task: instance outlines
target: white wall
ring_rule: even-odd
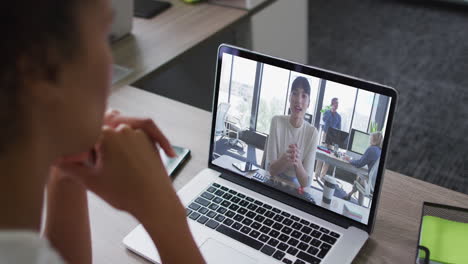
[[[254,50],[263,53],[302,63],[307,63],[308,23],[308,16],[307,18],[308,9],[307,0],[278,0],[252,17],[252,42]]]

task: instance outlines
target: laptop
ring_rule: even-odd
[[[218,49],[208,166],[197,174],[178,194],[185,207],[191,232],[207,263],[242,263],[246,264],[261,263],[351,263],[365,243],[373,230],[384,172],[384,163],[387,153],[398,93],[392,88],[330,71],[285,60],[224,44]],[[280,172],[271,177],[270,161],[263,154],[272,142],[279,139],[269,136],[274,129],[270,125],[275,118],[288,118],[290,98],[297,95],[297,86],[290,92],[296,78],[304,77],[311,86],[307,111],[313,118],[309,121],[304,121],[300,127],[319,134],[325,108],[332,97],[338,97],[340,101],[341,129],[348,132],[354,128],[362,130],[372,122],[377,123],[378,128],[383,134],[382,150],[379,159],[375,185],[372,193],[356,192],[355,196],[362,195],[364,201],[362,205],[354,199],[344,200],[345,193],[352,190],[354,179],[347,183],[338,170],[335,175],[337,184],[332,186],[326,184],[322,189],[313,178],[313,169],[305,172],[309,180],[304,187],[293,177],[283,176]],[[123,242],[128,249],[153,262],[159,263],[160,259],[156,249],[144,228],[140,225],[125,237]],[[316,155],[307,155],[309,165],[324,157],[312,143],[305,150]],[[232,120],[240,120],[242,131],[233,134],[232,128],[218,129],[231,126]],[[255,169],[245,169],[233,164],[248,163],[255,165]],[[243,144],[228,144],[231,138],[239,139]],[[303,142],[312,142],[306,137]]]

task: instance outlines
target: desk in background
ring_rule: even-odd
[[[191,5],[179,0],[168,0],[172,3],[172,7],[151,19],[134,18],[132,33],[116,42],[112,45],[114,60],[116,64],[132,70],[133,72],[127,77],[117,83],[114,87],[121,87],[132,83],[167,66],[172,61],[191,49],[211,36],[247,16],[250,11],[202,3]]]
[[[319,149],[317,149],[316,154],[316,158],[325,162],[331,165],[332,166],[341,168],[349,172],[356,174],[363,175],[367,175],[368,173],[367,169],[363,168],[358,168],[354,166],[347,161],[341,158],[335,156],[331,153],[329,154]],[[335,168],[333,171],[333,177],[335,177]]]

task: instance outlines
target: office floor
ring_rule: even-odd
[[[448,5],[432,4],[425,0],[426,7],[415,1],[363,0],[343,1],[339,0],[309,1],[309,63],[315,65],[389,85],[394,87],[400,92],[400,100],[395,120],[390,153],[387,165],[389,169],[458,191],[468,193],[468,113],[468,8]]]

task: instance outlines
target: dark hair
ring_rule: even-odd
[[[24,105],[20,100],[20,94],[23,89],[24,81],[32,76],[36,78],[46,78],[51,81],[55,80],[60,64],[76,55],[76,46],[79,41],[79,29],[77,15],[77,11],[83,0],[14,0],[1,2],[4,11],[0,17],[0,24],[2,28],[2,41],[0,41],[0,49],[2,61],[0,65],[0,121],[3,130],[0,135],[0,153],[4,151],[7,142],[10,144],[19,138],[23,131],[21,121],[24,110]]]
[[[310,96],[311,89],[310,85],[308,81],[305,77],[299,76],[293,82],[291,86],[291,92],[300,88],[302,88],[306,94],[307,94]]]
[[[332,106],[334,101],[338,101],[338,99],[339,98],[335,97],[331,99],[331,104]]]

